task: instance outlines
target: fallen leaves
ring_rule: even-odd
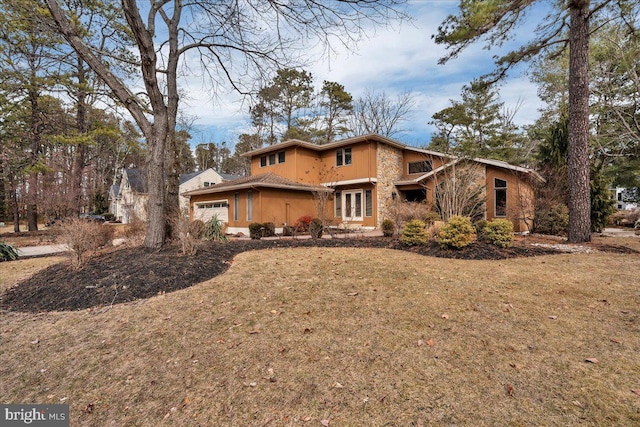
[[[639,396],[640,396],[640,388],[638,389],[631,389],[631,392]]]
[[[585,362],[594,364],[598,364],[599,362],[600,361],[596,358],[587,358],[586,357]]]

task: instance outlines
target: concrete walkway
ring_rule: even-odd
[[[68,246],[64,244],[56,244],[54,245],[48,245],[34,246],[20,247],[16,248],[17,252],[20,257],[34,257],[52,255],[68,252],[69,250]]]

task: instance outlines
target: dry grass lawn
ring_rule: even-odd
[[[129,304],[78,312],[31,314],[4,312],[0,318],[0,402],[70,403],[72,425],[95,426],[417,426],[421,425],[516,426],[638,426],[640,421],[640,259],[637,254],[568,254],[498,261],[461,261],[425,257],[396,250],[301,248],[241,253],[226,274],[188,289]],[[0,275],[4,277],[11,263],[1,263]]]

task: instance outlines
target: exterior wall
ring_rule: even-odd
[[[413,151],[405,150],[403,160],[403,176],[408,177],[414,177],[421,174],[409,174],[408,170],[408,166],[410,162],[429,160],[432,162],[432,168],[436,169],[446,163],[446,160],[441,157],[422,153]]]
[[[533,187],[529,182],[516,172],[494,167],[486,166],[486,212],[487,220],[498,218],[503,218],[511,220],[514,225],[514,231],[519,232],[526,232],[530,230],[534,217],[534,192]],[[495,209],[495,198],[494,179],[497,178],[507,181],[507,196],[506,217],[497,217]]]
[[[323,151],[320,156],[321,162],[320,170],[331,171],[332,179],[327,180],[335,182],[376,177],[376,147],[374,143],[369,141],[362,142],[342,147],[339,149],[351,148],[352,152],[352,163],[348,165],[336,166],[336,155],[337,149]]]
[[[213,169],[207,169],[200,174],[186,182],[180,185],[179,190],[179,194],[192,190],[204,187],[204,182],[208,182],[217,184],[223,181],[222,177]],[[189,198],[179,195],[179,204],[181,212],[188,212],[189,206]]]
[[[363,184],[356,184],[345,186],[339,186],[335,188],[334,196],[328,204],[329,215],[329,219],[333,218],[332,224],[340,227],[371,228],[375,228],[379,226],[378,220],[378,216],[376,208],[377,192],[377,186],[372,183],[365,183]],[[344,218],[345,206],[344,195],[343,193],[349,191],[362,191],[362,220]],[[372,216],[366,216],[365,190],[372,190]],[[335,198],[339,196],[341,199],[342,213],[342,217],[336,217],[335,212]]]
[[[197,203],[210,202],[227,199],[229,204],[227,227],[227,231],[233,233],[240,231],[248,235],[249,223],[256,222],[260,223],[273,222],[277,229],[281,229],[284,225],[293,224],[303,215],[316,216],[315,202],[312,193],[301,191],[291,191],[263,188],[253,188],[252,193],[253,216],[251,220],[247,220],[247,188],[242,190],[191,196],[190,218],[194,220],[194,207]],[[238,212],[238,220],[234,219],[236,193],[239,197]]]
[[[268,153],[258,156],[253,156],[251,160],[251,175],[254,176],[270,172],[291,180],[298,182],[310,184],[315,184],[319,182],[320,165],[319,164],[319,153],[303,147],[293,146],[282,150],[275,150],[271,153],[276,153],[276,163],[277,161],[277,153],[285,151],[285,162],[272,165],[268,165]],[[267,155],[267,166],[260,166],[261,157]]]
[[[375,209],[377,213],[375,226],[379,227],[384,219],[393,217],[390,212],[393,203],[393,192],[400,194],[393,183],[401,178],[406,167],[403,152],[399,149],[391,147],[385,144],[378,144],[376,152],[377,176],[377,180],[374,202]]]

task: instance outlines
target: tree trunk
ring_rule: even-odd
[[[38,221],[37,203],[39,183],[37,168],[34,168],[38,162],[38,157],[40,149],[40,136],[41,130],[39,112],[39,95],[35,89],[29,89],[29,99],[31,111],[31,121],[30,125],[31,135],[31,165],[33,169],[29,174],[27,195],[26,199],[27,203],[27,209],[26,213],[27,219],[28,231],[38,231]],[[33,83],[31,87],[37,87]]]
[[[21,232],[20,227],[19,209],[17,197],[17,192],[15,187],[12,182],[10,193],[11,203],[13,212],[14,232],[19,233]]]
[[[72,209],[79,214],[83,205],[83,177],[85,164],[86,150],[86,145],[81,139],[76,148],[73,164],[72,181],[73,203]],[[80,135],[85,135],[88,131],[88,127],[86,115],[87,111],[87,106],[86,101],[87,95],[86,88],[86,77],[85,73],[84,62],[78,54],[77,57],[77,69],[78,89],[76,93],[76,126]]]
[[[147,159],[147,190],[148,194],[147,213],[148,222],[144,245],[148,249],[158,249],[164,244],[166,231],[165,213],[164,209],[165,201],[164,151],[167,134],[167,118],[165,109],[165,114],[158,114],[154,115],[154,121],[153,130],[151,135],[145,135],[147,141],[149,145]]]
[[[589,49],[589,0],[569,0],[568,4],[571,18],[570,31],[569,101],[568,165],[569,179],[569,220],[568,241],[574,243],[591,241],[591,219],[589,149],[589,65],[588,61]]]

